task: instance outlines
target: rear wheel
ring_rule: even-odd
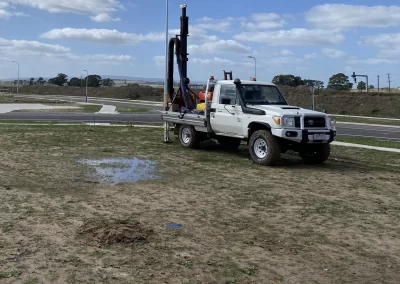
[[[186,148],[198,148],[200,144],[200,136],[193,126],[187,125],[181,125],[179,129],[179,139],[182,146]]]
[[[330,144],[328,143],[324,143],[326,144],[308,145],[299,152],[300,157],[303,159],[304,163],[309,164],[322,164],[329,158],[330,154]]]
[[[270,131],[266,130],[256,130],[251,136],[249,142],[249,149],[250,155],[253,161],[259,164],[266,165],[266,166],[273,165],[280,159],[281,149],[278,140],[274,137]]]
[[[230,137],[225,137],[221,136],[217,138],[217,139],[220,145],[225,149],[231,150],[235,150],[239,147],[241,143],[241,139]]]

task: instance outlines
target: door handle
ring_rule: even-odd
[[[222,110],[218,110],[218,112],[222,112]]]

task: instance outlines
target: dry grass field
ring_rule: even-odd
[[[227,152],[211,142],[198,150],[185,150],[176,142],[166,145],[162,143],[162,129],[127,127],[31,125],[0,125],[0,192],[2,199],[0,206],[0,283],[6,283],[277,283],[400,283],[400,257],[399,225],[400,211],[400,154],[352,148],[333,147],[331,159],[323,166],[305,166],[297,156],[285,154],[280,164],[274,167],[262,167],[251,163],[246,145],[235,152]],[[130,178],[130,182],[115,183],[113,177]],[[111,176],[107,180],[99,173],[107,173]],[[114,157],[115,161],[100,160]]]

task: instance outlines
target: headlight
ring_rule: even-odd
[[[328,123],[329,124],[332,129],[335,125],[336,118],[334,117],[327,117]]]
[[[283,126],[290,127],[295,127],[295,118],[293,117],[284,117],[283,120]]]

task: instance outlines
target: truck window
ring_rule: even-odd
[[[236,97],[237,99],[236,89],[235,85],[221,85],[219,103],[222,104],[231,105],[235,105],[237,102]]]
[[[279,91],[275,86],[263,85],[242,85],[242,90],[245,103],[250,104],[270,104],[287,105],[287,102]]]

